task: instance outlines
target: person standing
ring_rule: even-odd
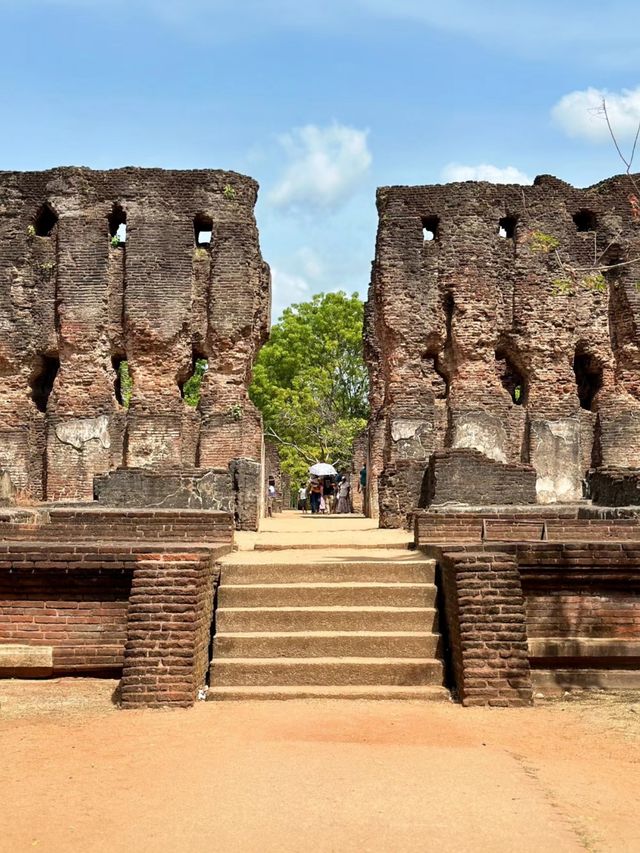
[[[273,504],[276,493],[275,482],[273,478],[269,478],[268,486],[267,491],[267,517],[273,517]]]
[[[350,483],[346,476],[341,479],[338,491],[338,496],[336,513],[341,514],[349,514],[351,510],[349,495],[350,495]]]
[[[322,497],[322,486],[320,482],[317,478],[312,478],[309,484],[311,511],[312,514],[318,514],[320,511],[320,505]]]
[[[359,473],[359,478],[357,490],[363,494],[363,512],[366,517],[368,514],[367,481],[367,466],[365,461]]]
[[[307,510],[307,491],[305,483],[301,483],[300,487],[298,491],[298,510],[305,514],[306,514]]]

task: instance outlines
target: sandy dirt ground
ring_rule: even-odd
[[[0,681],[0,850],[5,851],[223,851],[492,851],[555,851],[640,851],[640,706],[637,695],[548,702],[523,710],[464,709],[451,703],[298,701],[280,702],[200,703],[189,711],[119,711],[111,701],[117,682],[92,679],[63,679],[43,682]]]

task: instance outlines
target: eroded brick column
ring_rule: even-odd
[[[524,599],[515,553],[462,550],[444,554],[440,560],[446,615],[456,684],[461,702],[466,706],[485,705],[511,707],[532,704],[532,691],[528,655]]]
[[[131,593],[121,689],[122,708],[159,707],[164,706],[187,707],[192,705],[205,681],[213,601],[214,570],[210,556],[191,554],[150,555],[139,561],[134,572]]]

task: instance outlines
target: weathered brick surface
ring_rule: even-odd
[[[602,468],[591,472],[588,479],[591,498],[595,504],[611,507],[622,506],[640,506],[640,469],[636,468],[625,469],[615,468]]]
[[[62,168],[44,172],[0,172],[0,311],[3,343],[0,358],[3,380],[0,392],[0,469],[7,471],[20,496],[38,500],[93,500],[93,476],[123,466],[159,468],[182,466],[227,469],[232,459],[242,458],[261,463],[261,422],[246,393],[254,358],[269,329],[270,273],[261,258],[253,210],[257,193],[256,182],[233,172],[127,169],[99,172],[83,168]],[[207,357],[209,366],[197,412],[183,402],[180,387],[190,374],[195,357]],[[116,398],[116,363],[126,358],[133,381],[131,405],[127,412]],[[113,248],[108,225],[116,204],[126,213],[126,244]],[[196,246],[196,217],[202,217],[213,233],[210,246]],[[38,213],[46,203],[55,211],[53,227],[41,236]],[[36,405],[37,388],[54,379],[49,398]]]
[[[471,698],[476,704],[490,704],[498,698],[495,682],[488,677],[492,667],[506,674],[505,660],[518,672],[519,651],[514,656],[514,639],[520,638],[516,625],[520,625],[526,642],[529,666],[549,670],[594,671],[608,669],[639,669],[638,641],[640,637],[640,536],[633,541],[552,542],[538,541],[423,545],[423,549],[438,559],[456,685],[464,702],[469,683],[475,688]],[[507,677],[510,686],[523,684],[517,674],[514,681]],[[526,693],[512,697],[515,704],[527,697]],[[507,615],[515,634],[504,628]],[[482,659],[485,676],[480,678],[478,664]],[[501,600],[505,595],[510,603],[505,608]]]
[[[52,507],[36,516],[34,522],[4,523],[0,528],[0,539],[8,541],[32,540],[57,542],[72,539],[77,542],[108,542],[129,541],[142,545],[146,542],[161,542],[163,547],[182,542],[225,545],[230,548],[233,541],[233,519],[230,514],[211,511],[189,510],[90,508],[79,507],[69,508]]]
[[[123,705],[129,707],[191,704],[204,681],[207,666],[217,558],[231,549],[233,533],[230,515],[203,511],[155,510],[108,510],[77,508],[50,509],[47,515],[33,513],[40,523],[31,525],[3,523],[4,538],[0,542],[0,644],[51,647],[53,673],[123,671]]]
[[[457,690],[463,705],[519,706],[531,703],[532,695],[528,656],[524,601],[515,555],[507,553],[477,552],[461,550],[453,553],[443,553],[440,559],[441,582],[444,594],[446,616]]]
[[[502,463],[488,457],[479,451],[467,448],[436,451],[431,455],[426,473],[426,505],[454,502],[475,505],[521,505],[536,502],[536,475],[533,467],[516,462]]]
[[[214,567],[211,557],[193,554],[159,554],[139,561],[134,573],[129,608],[127,641],[125,646],[121,694],[122,707],[127,708],[165,706],[188,707],[195,701],[199,689],[204,686],[208,660],[208,650],[213,607]]]
[[[37,561],[20,561],[12,561],[13,569],[0,568],[0,644],[9,644],[52,647],[53,653],[53,672],[57,674],[87,671],[121,670],[126,637],[128,601],[131,587],[132,567],[97,570],[80,568],[70,572],[62,568],[66,561],[58,555],[51,555],[47,567],[35,569]],[[0,565],[5,566],[8,560],[3,559]]]
[[[375,259],[365,321],[365,352],[371,376],[370,477],[372,510],[379,506],[382,525],[398,524],[418,503],[422,473],[432,453],[445,448],[471,448],[500,463],[528,463],[536,472],[536,500],[546,502],[580,500],[584,475],[591,466],[635,466],[640,452],[640,351],[637,333],[640,307],[635,266],[621,266],[606,274],[605,292],[582,286],[574,294],[558,294],[553,282],[560,276],[553,251],[540,250],[539,235],[556,242],[563,259],[579,268],[590,265],[595,256],[613,264],[639,256],[640,236],[630,208],[628,178],[619,177],[582,191],[547,175],[527,187],[468,182],[443,186],[380,188],[377,198],[379,217]],[[573,216],[587,209],[595,219],[589,230],[579,230]],[[498,225],[510,221],[514,236],[500,237]],[[593,377],[593,393],[584,395],[584,372]],[[435,240],[424,240],[423,226],[435,233]],[[521,385],[521,399],[513,401],[513,386]]]

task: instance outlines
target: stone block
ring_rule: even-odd
[[[94,494],[101,505],[115,507],[148,507],[198,509],[211,509],[226,512],[234,512],[234,493],[232,476],[229,471],[213,469],[178,469],[171,471],[156,471],[145,468],[121,468],[94,478]]]

